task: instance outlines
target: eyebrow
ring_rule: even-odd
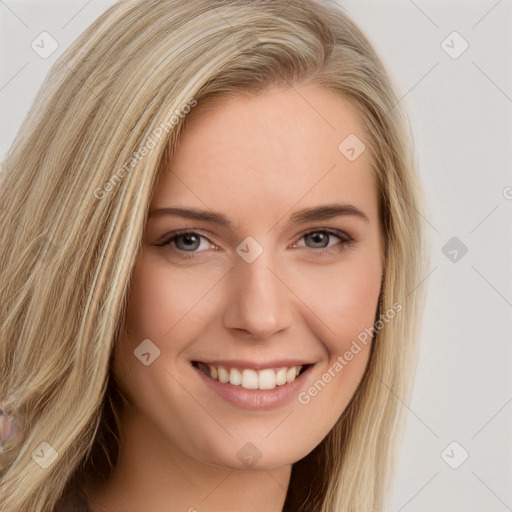
[[[340,216],[351,216],[360,218],[366,222],[370,222],[368,216],[362,211],[353,205],[338,203],[324,205],[300,210],[291,215],[290,221],[295,224],[305,223],[311,221],[325,220]],[[168,215],[204,221],[219,225],[225,227],[231,227],[232,223],[226,216],[220,213],[210,211],[191,208],[171,207],[151,209],[149,215],[150,218]]]

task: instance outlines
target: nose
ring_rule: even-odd
[[[236,262],[228,282],[227,299],[222,318],[224,327],[240,333],[244,333],[254,339],[264,339],[289,328],[292,323],[293,315],[292,293],[283,281],[285,281],[271,268],[265,252],[252,263],[248,263],[241,258]]]

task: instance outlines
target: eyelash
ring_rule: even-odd
[[[347,234],[346,232],[334,229],[326,228],[317,229],[319,228],[308,231],[302,234],[299,240],[300,240],[310,234],[317,233],[323,233],[338,238],[341,242],[335,246],[340,246],[340,249],[334,249],[333,247],[321,248],[309,248],[319,255],[326,254],[330,254],[347,248],[354,243],[354,239]],[[166,234],[163,240],[154,244],[155,246],[163,248],[171,245],[174,240],[184,235],[195,235],[208,241],[210,244],[215,245],[204,235],[196,231],[186,229],[176,231]],[[184,251],[175,247],[171,248],[178,253],[180,258],[187,259],[193,258],[197,254],[204,251]]]

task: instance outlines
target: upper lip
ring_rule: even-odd
[[[301,366],[305,366],[315,364],[310,361],[306,361],[297,359],[283,359],[261,362],[257,362],[239,359],[233,360],[212,360],[196,359],[191,362],[201,363],[214,366],[222,366],[228,368],[235,368],[259,370],[272,368],[276,368]]]

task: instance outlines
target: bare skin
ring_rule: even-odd
[[[337,94],[314,85],[303,85],[292,88],[272,89],[256,97],[235,97],[192,120],[182,137],[178,152],[156,186],[150,209],[179,208],[221,213],[231,225],[162,212],[150,214],[142,249],[136,262],[127,310],[126,333],[116,344],[114,372],[133,403],[123,416],[121,456],[112,480],[90,492],[94,512],[227,512],[281,511],[285,499],[292,464],[307,455],[327,435],[353,396],[366,368],[371,344],[366,345],[333,377],[333,367],[362,330],[374,324],[383,269],[383,236],[380,228],[376,184],[370,168],[368,149],[352,162],[337,147],[351,133],[366,141],[363,126],[352,104]],[[221,397],[192,362],[227,361],[273,367],[275,361],[302,362],[310,365],[291,397],[268,408],[242,408]],[[147,338],[161,353],[146,367],[133,352]],[[334,215],[313,215],[308,219],[292,219],[298,211],[336,204],[346,206]],[[298,399],[330,370],[331,379],[320,392],[310,394],[307,403]],[[263,251],[250,263],[240,255],[254,256],[260,247]],[[178,230],[191,230],[192,236],[172,234]]]

